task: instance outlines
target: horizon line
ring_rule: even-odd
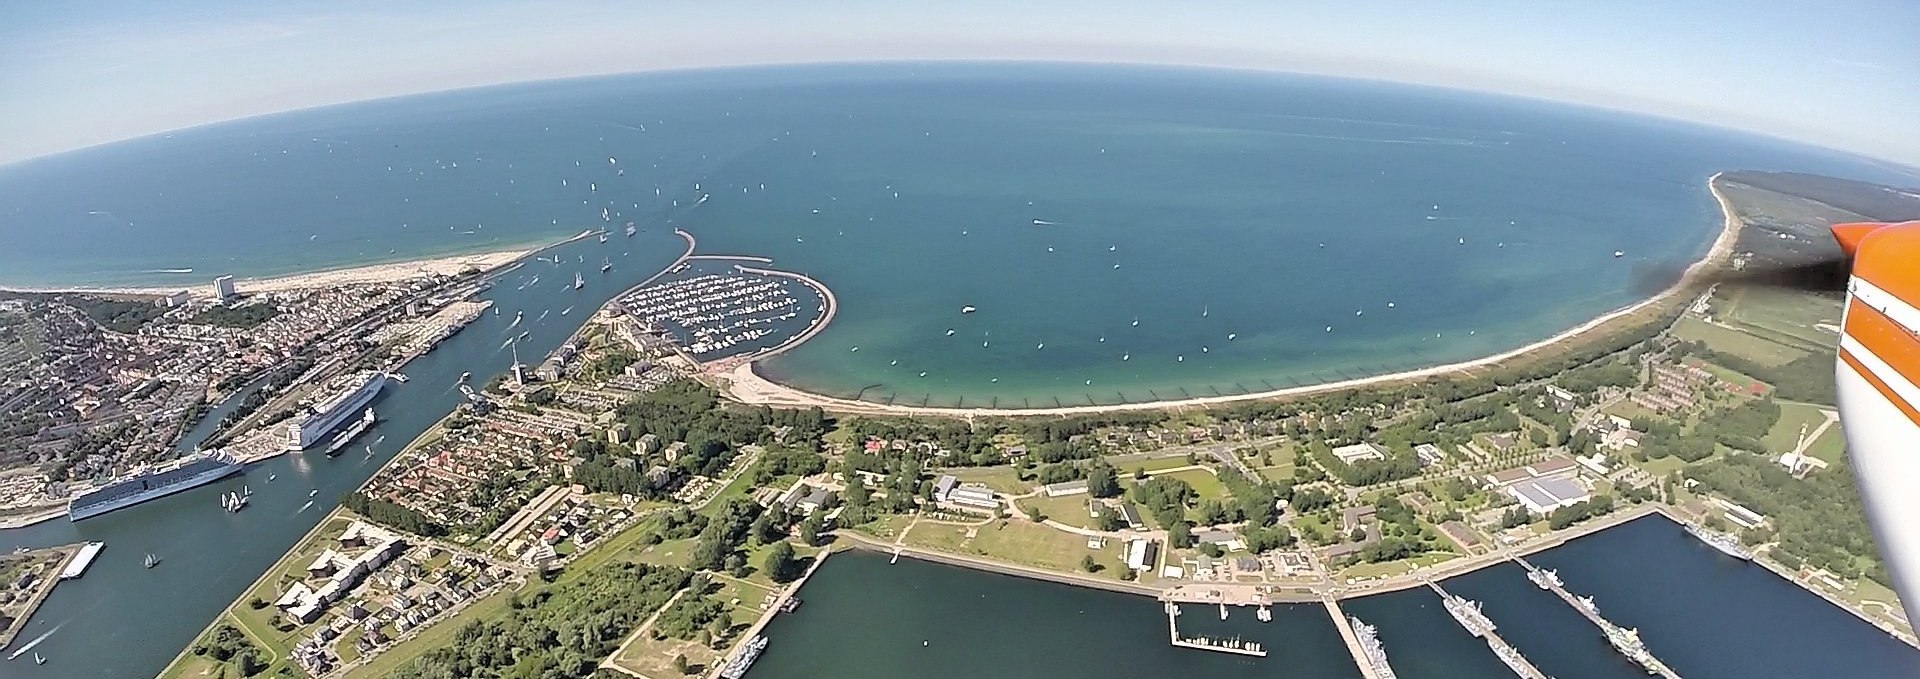
[[[0,170],[73,153],[227,124],[338,107],[418,97],[538,84],[663,74],[838,66],[1012,64],[1193,70],[1260,75],[1294,75],[1362,83],[1376,83],[1544,103],[1755,136],[1773,141],[1794,144],[1839,154],[1872,163],[1892,165],[1900,173],[1920,176],[1920,160],[1910,161],[1875,155],[1776,133],[1652,112],[1496,89],[1479,89],[1417,81],[1315,71],[1168,62],[1006,58],[983,57],[954,59],[831,59],[649,68],[512,80],[416,91],[250,113],[37,154],[13,160],[0,160]]]

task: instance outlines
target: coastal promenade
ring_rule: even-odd
[[[1097,405],[1026,408],[980,408],[900,405],[829,396],[806,391],[771,381],[756,374],[750,361],[725,371],[722,393],[729,398],[750,405],[817,407],[836,412],[878,415],[927,415],[961,417],[1064,416],[1127,411],[1148,411],[1230,404],[1264,399],[1318,394],[1362,387],[1386,385],[1493,367],[1581,338],[1610,332],[1620,325],[1633,323],[1641,313],[1661,308],[1676,299],[1684,299],[1703,275],[1721,266],[1730,258],[1743,224],[1716,184],[1722,174],[1716,173],[1707,179],[1708,188],[1724,214],[1722,230],[1705,255],[1688,267],[1672,285],[1642,301],[1611,311],[1540,341],[1493,355],[1468,361],[1359,378],[1265,391],[1192,398]]]

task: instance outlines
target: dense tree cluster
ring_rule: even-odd
[[[192,647],[191,652],[197,655],[206,656],[223,663],[232,662],[241,676],[253,676],[266,668],[267,664],[261,651],[238,629],[228,624],[223,623]]]
[[[1844,577],[1866,575],[1886,584],[1885,571],[1876,564],[1876,552],[1846,461],[1803,478],[1795,478],[1782,467],[1761,456],[1735,454],[1717,459],[1688,470],[1688,474],[1700,482],[1700,490],[1716,493],[1769,517],[1776,530],[1777,545],[1772,552],[1776,557],[1786,553],[1812,566],[1826,569]]]
[[[218,305],[210,307],[196,314],[190,322],[220,327],[246,329],[257,327],[281,313],[278,307],[269,303],[257,303],[240,306],[232,306]]]
[[[109,330],[121,333],[132,333],[144,325],[167,311],[150,302],[111,299],[84,295],[60,296],[61,302],[79,311],[95,322]]]
[[[518,598],[503,617],[470,623],[461,628],[450,643],[396,669],[390,676],[399,679],[478,679],[580,677],[591,675],[599,659],[611,654],[619,642],[677,591],[689,584],[689,574],[683,569],[619,562],[584,572],[578,579],[539,590],[524,600]]]
[[[437,537],[449,534],[447,527],[408,507],[356,491],[343,498],[341,504],[350,510],[374,522],[392,527],[408,533],[430,537]]]
[[[1591,498],[1587,501],[1570,506],[1557,508],[1548,515],[1549,527],[1554,530],[1560,530],[1592,518],[1610,513],[1615,508],[1612,496],[1600,495]]]

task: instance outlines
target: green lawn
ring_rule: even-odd
[[[1107,540],[1100,550],[1087,549],[1086,537],[1034,524],[1017,521],[1000,521],[981,526],[958,526],[922,523],[909,534],[907,544],[957,554],[982,556],[1001,561],[1065,572],[1085,574],[1081,567],[1083,557],[1090,555],[1103,567],[1095,576],[1117,579],[1121,569],[1124,545],[1118,540]]]
[[[1682,339],[1704,342],[1710,349],[1727,353],[1770,365],[1781,365],[1806,355],[1808,351],[1775,342],[1755,335],[1708,323],[1692,316],[1682,318],[1673,325],[1673,334]]]
[[[1803,425],[1810,434],[1825,420],[1819,408],[1810,405],[1794,403],[1782,403],[1781,408],[1781,418],[1763,439],[1768,449],[1773,452],[1780,453],[1791,452],[1797,441]]]
[[[1035,488],[1035,484],[1018,479],[1018,469],[1007,465],[989,467],[957,468],[944,470],[940,473],[953,475],[962,483],[974,483],[981,484],[997,492],[1016,495],[1028,493]]]
[[[1256,468],[1257,472],[1264,478],[1271,481],[1289,481],[1293,479],[1295,469],[1295,465],[1290,461],[1284,464],[1278,464],[1270,466]]]
[[[1750,286],[1734,289],[1719,302],[1724,311],[1721,315],[1728,323],[1775,342],[1807,349],[1836,347],[1838,342],[1838,333],[1816,327],[1821,324],[1838,325],[1843,307],[1837,300],[1799,292]]]
[[[1155,475],[1178,479],[1187,482],[1195,491],[1200,499],[1217,499],[1225,497],[1227,493],[1225,487],[1210,470],[1202,469],[1187,470]]]
[[[1453,559],[1460,555],[1442,552],[1427,554],[1408,559],[1368,564],[1359,564],[1340,572],[1339,577],[1361,579],[1403,574],[1418,568],[1422,568]]]
[[[1049,519],[1068,525],[1091,529],[1096,527],[1095,522],[1089,515],[1087,508],[1091,495],[1081,494],[1055,498],[1048,498],[1043,495],[1016,501],[1023,512],[1028,507],[1037,508]]]
[[[1845,441],[1841,425],[1835,424],[1820,436],[1807,450],[1808,455],[1817,459],[1833,464],[1839,463],[1845,454]]]
[[[1673,471],[1684,468],[1687,464],[1678,458],[1669,456],[1661,458],[1649,460],[1638,465],[1656,478],[1663,478]]]
[[[1147,472],[1151,472],[1193,465],[1183,455],[1114,463],[1115,468],[1124,475],[1130,474],[1136,470],[1143,470]]]
[[[1699,366],[1723,382],[1734,385],[1741,389],[1741,394],[1747,394],[1746,389],[1751,385],[1757,383],[1765,384],[1763,381],[1734,370],[1714,363],[1702,362]],[[1767,385],[1769,392],[1772,385]]]

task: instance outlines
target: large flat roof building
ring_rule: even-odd
[[[1538,478],[1517,483],[1506,487],[1507,492],[1527,508],[1530,513],[1537,515],[1547,514],[1557,509],[1571,506],[1587,501],[1591,497],[1589,492],[1573,482],[1560,478]]]
[[[1373,443],[1366,442],[1356,444],[1333,449],[1332,454],[1343,463],[1352,464],[1364,460],[1384,460],[1387,456],[1386,451]]]

